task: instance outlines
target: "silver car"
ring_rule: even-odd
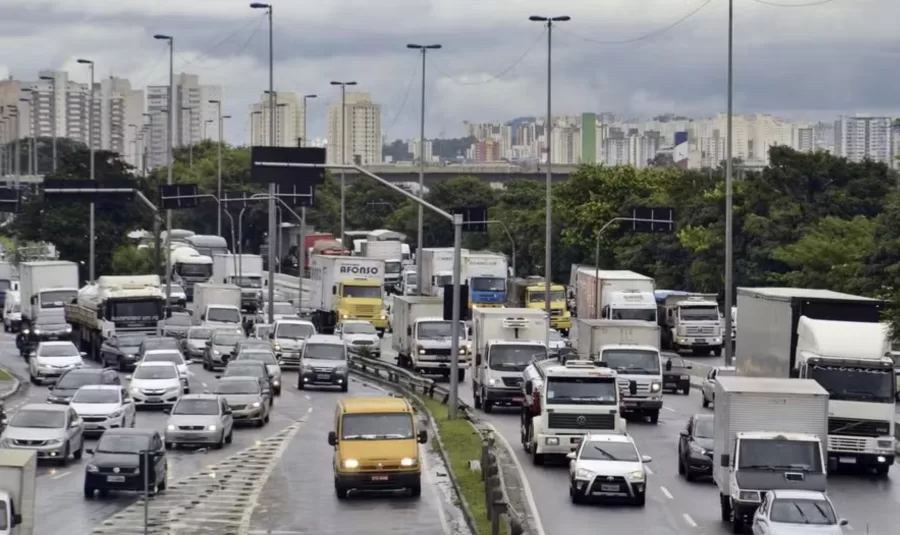
[[[252,360],[261,362],[265,365],[268,372],[274,395],[280,396],[282,385],[282,373],[279,361],[272,351],[255,348],[249,348],[240,352],[236,359],[237,361],[246,360]]]
[[[184,355],[193,360],[203,360],[207,343],[213,335],[213,329],[202,327],[191,327],[187,332],[185,336],[181,341],[181,348]]]
[[[259,378],[250,376],[231,376],[220,378],[213,390],[214,394],[222,397],[232,412],[233,422],[252,422],[261,427],[270,421],[270,406],[263,395]]]
[[[375,327],[369,321],[353,320],[346,320],[336,326],[334,334],[342,339],[346,344],[349,351],[357,355],[368,356],[374,358],[380,358],[381,352],[381,340]]]
[[[307,386],[318,385],[338,386],[344,392],[348,391],[349,376],[348,363],[348,351],[343,341],[335,335],[313,335],[304,346],[300,363],[300,373],[298,379],[298,389],[303,389]]]
[[[28,449],[36,452],[38,459],[47,459],[56,461],[63,465],[67,465],[70,454],[76,460],[81,459],[84,452],[83,422],[73,408],[67,405],[43,404],[29,404],[20,408],[12,417],[8,425],[0,437],[0,448],[13,449]]]
[[[175,405],[171,411],[165,410],[171,414],[168,420],[165,433],[165,447],[169,448],[179,445],[213,444],[218,450],[232,442],[233,428],[233,422],[232,411],[222,397],[211,394],[189,394],[182,397]]]
[[[305,341],[310,337],[316,334],[316,330],[312,322],[296,319],[280,320],[275,323],[273,332],[270,336],[273,342],[273,348],[284,369],[299,367],[300,357]]]

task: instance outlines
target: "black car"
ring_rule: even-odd
[[[63,373],[59,378],[56,383],[52,385],[48,394],[47,399],[48,403],[61,404],[68,404],[73,396],[81,386],[92,385],[121,385],[118,373],[114,370],[110,368],[73,368]]]
[[[62,317],[49,317],[47,318],[40,318],[33,324],[24,325],[16,337],[16,344],[21,356],[27,358],[37,345],[42,341],[50,341],[67,340],[71,338],[72,328]]]
[[[95,448],[86,450],[93,457],[87,462],[84,484],[84,496],[92,499],[96,490],[102,498],[112,491],[131,491],[144,492],[146,487],[152,495],[167,488],[167,459],[163,441],[158,432],[150,429],[132,428],[119,428],[106,430],[101,436]],[[145,471],[149,459],[149,467],[145,483]]]
[[[121,371],[133,370],[137,363],[139,350],[141,342],[145,336],[141,334],[122,334],[112,336],[103,343],[100,350],[100,361],[102,365],[116,368]]]
[[[142,359],[144,354],[148,351],[153,350],[171,349],[174,350],[181,351],[181,345],[176,338],[159,336],[153,336],[149,337],[144,337],[138,348],[138,360]]]
[[[228,363],[223,374],[215,376],[216,378],[236,376],[247,376],[259,378],[264,397],[267,397],[270,406],[274,405],[274,390],[266,365],[262,362],[254,360],[242,360],[238,361],[233,361]]]
[[[662,391],[682,392],[685,396],[689,394],[691,387],[691,378],[690,371],[693,367],[680,356],[672,356],[667,359],[664,365]]]
[[[184,337],[189,329],[193,326],[193,318],[188,314],[173,314],[172,316],[160,322],[161,332],[164,337],[171,337],[179,339]]]
[[[712,476],[713,458],[713,443],[714,419],[712,414],[697,414],[690,418],[685,429],[680,432],[678,448],[678,472],[689,481],[693,481],[698,478]]]

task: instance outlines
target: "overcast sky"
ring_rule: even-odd
[[[310,107],[310,134],[324,137],[325,105],[339,96],[339,89],[327,85],[332,80],[355,80],[383,106],[383,125],[389,140],[418,134],[420,95],[420,58],[406,43],[441,43],[444,49],[429,53],[427,71],[427,137],[454,137],[462,134],[462,121],[499,121],[546,112],[547,33],[528,15],[570,15],[573,19],[553,29],[553,114],[610,111],[622,116],[645,117],[668,112],[699,116],[725,111],[728,0],[283,0],[275,3],[275,89],[320,95]],[[240,0],[0,0],[0,75],[29,81],[43,68],[68,70],[74,80],[85,81],[88,70],[74,62],[79,57],[95,60],[98,75],[127,77],[137,86],[168,83],[167,45],[151,38],[156,32],[175,36],[175,71],[199,74],[202,83],[223,85],[227,112],[235,117],[226,130],[229,141],[246,144],[249,134],[249,107],[268,86],[268,29],[263,12]],[[897,34],[900,6],[899,0],[735,0],[735,113],[770,112],[790,117],[832,119],[839,114],[873,113],[898,114],[900,39]]]

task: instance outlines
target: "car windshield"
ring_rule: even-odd
[[[260,277],[243,276],[241,277],[235,277],[235,284],[242,288],[262,288],[262,281]]]
[[[534,303],[546,303],[545,295],[546,295],[544,291],[530,291],[528,294],[529,302]],[[551,290],[550,294],[551,298],[551,302],[557,302],[566,300],[565,292],[562,290]]]
[[[375,327],[371,323],[365,322],[359,322],[357,323],[348,323],[344,325],[342,330],[346,334],[368,334],[373,335],[377,334]]]
[[[115,345],[120,348],[137,348],[140,344],[143,338],[140,336],[117,336]]]
[[[255,361],[246,360],[242,361],[235,361],[227,365],[224,376],[243,376],[264,377],[268,377],[268,372],[261,367],[254,364]]]
[[[452,334],[452,321],[445,321],[422,321],[417,324],[417,338],[421,340],[428,339],[434,340],[439,339],[450,338]],[[467,330],[464,322],[461,322],[458,330],[459,338],[465,339]]]
[[[323,360],[345,360],[345,346],[342,344],[324,344],[316,343],[310,344],[306,344],[303,357],[306,359]]]
[[[273,310],[275,315],[291,315],[296,314],[296,308],[292,305],[288,303],[274,303]]]
[[[182,315],[173,316],[165,321],[165,326],[188,326],[192,325],[193,320],[190,316]]]
[[[601,351],[601,361],[607,363],[608,367],[614,369],[620,373],[631,374],[639,374],[656,375],[660,373],[660,361],[659,354],[654,351],[635,349],[610,349]]]
[[[213,330],[204,328],[193,328],[188,331],[187,338],[191,340],[209,340],[213,334]]]
[[[178,342],[176,339],[167,337],[158,337],[154,338],[145,338],[143,344],[143,350],[144,352],[161,349],[178,349]]]
[[[260,386],[257,380],[250,379],[220,381],[214,389],[214,394],[226,395],[230,394],[234,395],[241,394],[260,394]]]
[[[150,443],[148,436],[127,434],[116,434],[108,432],[101,435],[96,451],[100,453],[123,454],[137,454],[149,449]]]
[[[178,370],[173,366],[138,366],[133,375],[134,379],[156,380],[178,378]]]
[[[278,365],[275,355],[269,351],[244,351],[239,354],[237,360],[243,360],[258,361],[268,365]]]
[[[181,399],[175,406],[172,411],[172,415],[217,415],[219,412],[219,401],[215,399]]]
[[[540,360],[546,359],[546,348],[538,345],[498,345],[490,348],[489,357],[489,364],[491,369],[502,371],[524,371],[534,358],[536,357]]]
[[[119,403],[119,391],[116,389],[100,389],[94,388],[86,389],[82,388],[76,393],[72,399],[72,403],[84,403],[89,404],[93,403],[98,404],[114,404]]]
[[[212,338],[213,345],[220,346],[234,346],[238,342],[243,339],[243,336],[239,334],[231,332],[217,332]]]
[[[181,294],[185,293],[185,292],[184,288],[180,285],[176,284],[171,284],[170,287],[170,292],[174,294]]]
[[[51,308],[63,308],[65,304],[68,304],[77,298],[77,291],[71,290],[53,290],[40,292],[40,307],[44,309]]]
[[[699,418],[695,421],[694,428],[694,437],[699,438],[711,439],[714,438],[713,431],[714,433],[714,421],[710,418]]]
[[[37,353],[39,357],[70,357],[79,356],[80,354],[76,347],[72,344],[59,344],[57,345],[41,345]]]
[[[12,427],[33,428],[43,428],[50,429],[61,428],[65,426],[65,412],[58,410],[24,409],[17,412],[13,417],[9,425]]]
[[[812,525],[832,525],[837,524],[836,515],[831,505],[826,500],[804,499],[775,499],[771,506],[770,518],[772,522]]]
[[[236,308],[216,307],[210,307],[207,312],[205,320],[211,322],[237,323],[241,323],[241,314]]]
[[[291,323],[280,323],[275,327],[276,338],[289,339],[304,339],[313,335],[315,331],[313,326],[309,324]]]
[[[560,341],[564,341],[564,339],[561,334],[558,331],[552,330],[550,331],[549,332],[549,337],[550,341],[554,341],[558,342]]]
[[[177,365],[185,364],[184,360],[180,353],[176,352],[147,352],[143,358],[143,362],[171,362]]]
[[[411,415],[407,413],[383,413],[381,414],[347,414],[343,416],[341,426],[341,440],[377,440],[400,439],[413,439],[414,429]]]
[[[85,385],[102,384],[101,373],[93,371],[72,370],[62,376],[54,386],[54,389],[77,389]]]
[[[597,441],[586,441],[581,451],[579,458],[581,460],[598,460],[609,461],[638,462],[640,458],[634,444],[627,442]]]

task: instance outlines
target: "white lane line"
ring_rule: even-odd
[[[645,465],[644,468],[647,473],[652,476],[654,473],[650,467]]]
[[[528,504],[533,516],[535,530],[538,532],[534,535],[546,535],[532,491],[531,487],[525,472],[515,452],[510,444],[504,436],[489,422],[484,422],[487,427],[492,431],[495,436],[505,448],[515,464],[520,475]]]
[[[68,471],[51,475],[51,479],[57,480],[67,476],[72,473]]]
[[[670,500],[674,500],[673,496],[667,488],[663,486],[660,486],[660,489],[665,496]]]
[[[313,408],[311,407],[308,408],[308,413],[311,413],[313,410]]]
[[[685,513],[684,512],[683,517],[685,520],[691,527],[696,528],[698,525],[692,518],[689,514]]]
[[[304,396],[306,400],[311,400],[311,396],[307,394],[307,395]]]
[[[677,412],[676,410],[664,405],[663,408],[663,409],[668,411],[671,412]]]

